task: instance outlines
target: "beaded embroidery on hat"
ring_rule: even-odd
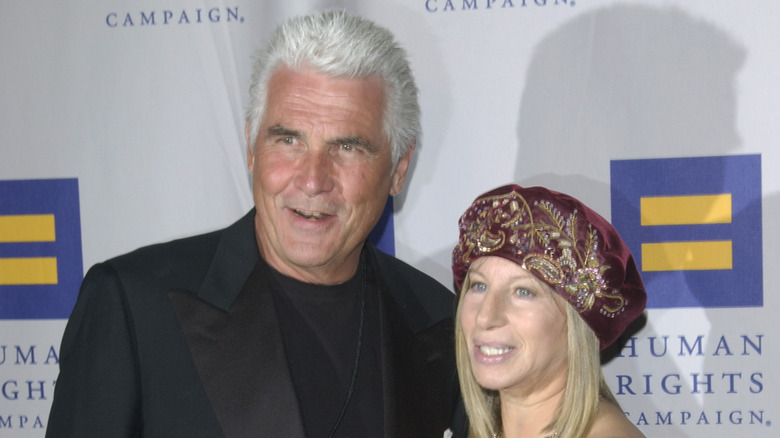
[[[476,258],[499,252],[511,251],[512,258],[524,268],[535,273],[554,288],[581,313],[591,310],[599,298],[598,312],[607,317],[611,318],[621,313],[625,306],[625,301],[619,290],[609,288],[603,274],[611,267],[600,260],[598,255],[600,240],[598,232],[591,224],[580,225],[580,212],[575,208],[566,216],[552,203],[546,200],[533,201],[533,208],[524,197],[515,191],[478,199],[460,221],[461,237],[454,255],[460,258],[459,262],[467,266]]]

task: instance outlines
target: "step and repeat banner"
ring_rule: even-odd
[[[771,170],[780,168],[780,80],[780,4],[765,1],[447,0],[298,1],[202,0],[80,0],[73,2],[40,0],[0,3],[0,405],[0,436],[42,438],[57,377],[60,339],[85,271],[93,264],[141,246],[225,227],[252,207],[243,131],[252,54],[278,22],[289,16],[334,7],[360,13],[391,29],[408,50],[420,91],[424,132],[404,191],[392,201],[386,249],[450,286],[450,253],[457,239],[457,218],[477,195],[500,184],[543,185],[576,196],[614,222],[640,263],[650,298],[645,316],[605,358],[605,376],[631,420],[649,437],[771,437],[780,435],[774,423],[780,421],[779,270],[772,265],[780,258],[780,178]]]

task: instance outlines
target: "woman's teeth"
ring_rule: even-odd
[[[501,355],[507,353],[513,349],[511,348],[499,348],[487,346],[480,346],[479,348],[482,354],[486,355],[487,356],[494,356]]]

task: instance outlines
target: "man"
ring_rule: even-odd
[[[432,279],[366,243],[367,236],[380,217],[388,195],[400,193],[420,128],[416,89],[405,56],[389,32],[368,21],[339,11],[292,19],[277,30],[255,65],[246,127],[248,165],[252,174],[256,209],[225,230],[141,249],[94,266],[86,276],[62,341],[60,371],[47,431],[49,437],[304,437],[440,437],[449,424],[455,374],[451,340],[453,295]]]

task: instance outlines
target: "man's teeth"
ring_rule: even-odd
[[[295,210],[296,214],[303,217],[310,219],[319,219],[323,217],[322,213],[316,212],[307,212],[299,210]]]
[[[501,355],[507,353],[513,349],[511,348],[498,348],[486,346],[479,346],[481,353],[487,356],[492,356]]]

